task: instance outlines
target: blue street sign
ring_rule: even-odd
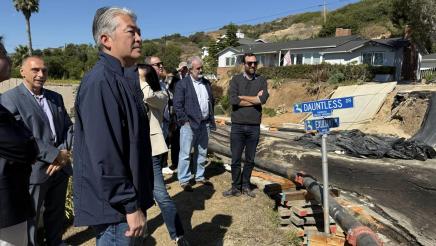
[[[333,118],[325,118],[319,119],[305,120],[305,130],[308,131],[312,131],[316,130],[322,133],[327,133],[330,129],[331,128],[339,127],[339,118],[337,117]]]
[[[327,111],[328,112],[337,109],[352,108],[354,103],[353,97],[345,97],[341,98],[336,98],[316,101],[306,102],[294,104],[294,113],[302,113],[311,112],[315,114],[320,115],[324,114],[325,117]]]

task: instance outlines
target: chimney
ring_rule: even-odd
[[[351,29],[337,28],[336,29],[336,33],[335,35],[336,37],[351,36],[352,32],[351,34]]]

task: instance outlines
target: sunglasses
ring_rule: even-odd
[[[258,64],[258,62],[256,61],[254,62],[246,62],[245,64],[249,66],[250,67],[254,65],[255,66],[259,65]]]
[[[151,66],[157,66],[158,67],[163,66],[163,62],[161,62],[157,63],[151,64]]]

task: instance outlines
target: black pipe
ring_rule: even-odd
[[[340,205],[336,201],[333,197],[329,195],[328,199],[329,203],[329,214],[336,222],[347,234],[347,239],[348,243],[352,245],[363,246],[382,245],[382,244],[373,231],[356,220]],[[291,180],[301,185],[305,186],[308,192],[313,195],[314,199],[322,205],[323,199],[323,190],[321,185],[311,177],[301,173],[297,174],[291,174]]]
[[[334,198],[329,195],[329,214],[346,233],[347,235],[347,240],[350,245],[365,246],[382,245],[382,244],[372,230],[355,220],[343,207],[338,204]],[[272,164],[270,160],[255,157],[255,166],[267,171],[290,179],[295,182],[305,186],[308,191],[314,196],[315,200],[322,204],[322,186],[317,183],[314,179],[306,175],[296,174],[292,173],[293,165],[290,163],[283,163],[276,160]],[[231,158],[231,152],[229,147],[218,142],[213,139],[209,139],[208,149],[209,151],[218,153]]]

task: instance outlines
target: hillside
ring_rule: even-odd
[[[287,40],[298,40],[312,38],[319,36],[323,37],[334,36],[337,27],[348,28],[352,29],[352,33],[360,35],[367,38],[386,38],[392,36],[402,35],[403,31],[395,27],[391,20],[393,9],[392,4],[390,0],[363,0],[353,4],[349,4],[341,8],[328,12],[327,21],[324,25],[323,22],[322,13],[318,11],[302,13],[279,18],[272,21],[253,25],[249,25],[245,24],[236,26],[248,37],[256,39],[260,38],[268,42],[275,42]],[[192,48],[188,49],[182,48],[182,58],[199,53],[201,47],[208,46],[209,42],[217,39],[226,32],[227,24],[218,30],[205,33],[201,32],[185,37],[179,34],[175,34],[157,39],[151,41],[158,43],[164,43],[170,41],[174,44]]]
[[[307,39],[317,36],[326,37],[335,35],[335,31],[337,27],[348,28],[352,29],[352,34],[358,34],[367,38],[379,38],[402,35],[402,31],[393,26],[391,19],[393,8],[390,0],[363,0],[357,3],[347,5],[334,11],[328,12],[327,17],[327,21],[324,25],[321,12],[310,12],[292,15],[274,20],[273,21],[255,25],[240,25],[239,28],[248,36],[254,38],[261,38],[271,42],[285,40]]]

